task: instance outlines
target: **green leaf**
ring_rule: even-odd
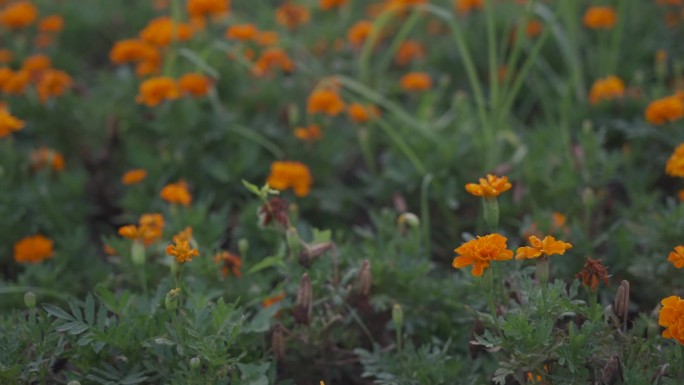
[[[95,306],[94,299],[91,293],[88,293],[87,297],[86,298],[84,311],[87,324],[92,325],[94,325],[95,321]]]
[[[278,256],[269,256],[250,268],[246,273],[246,275],[250,275],[265,269],[276,266],[281,266],[279,267],[285,266],[284,262],[282,257]]]
[[[62,309],[56,306],[49,304],[43,304],[42,306],[45,311],[51,315],[57,318],[71,321],[75,321],[76,319],[71,315]]]
[[[260,197],[261,197],[261,192],[260,188],[256,185],[246,181],[246,180],[243,179],[242,182],[245,187],[251,192]]]

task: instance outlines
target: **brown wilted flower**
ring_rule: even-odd
[[[607,287],[609,284],[608,277],[609,279],[608,268],[602,264],[600,259],[594,259],[587,257],[584,265],[581,271],[576,276],[576,278],[581,280],[583,285],[592,289],[592,291],[596,291],[600,279]]]
[[[288,203],[284,199],[277,197],[272,198],[258,209],[259,225],[265,227],[271,223],[275,223],[283,228],[289,227]]]
[[[242,275],[240,269],[242,265],[242,261],[240,257],[227,251],[221,251],[214,256],[214,264],[221,264],[221,272],[223,277],[227,277],[228,275],[232,274],[236,277],[241,277]]]
[[[312,285],[308,273],[304,273],[301,278],[299,287],[297,293],[295,304],[293,311],[293,316],[296,322],[300,324],[309,325],[311,318],[313,299]]]

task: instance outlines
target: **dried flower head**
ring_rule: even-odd
[[[284,199],[277,197],[272,198],[258,209],[258,215],[259,219],[258,224],[263,227],[273,223],[282,227],[283,228],[289,227],[288,204]]]
[[[189,206],[192,201],[192,196],[189,191],[187,184],[184,180],[180,180],[180,181],[173,183],[168,184],[162,188],[160,194],[161,198],[169,203],[174,204],[178,204],[186,206]]]
[[[507,238],[497,233],[484,236],[478,236],[477,238],[467,242],[454,250],[459,255],[452,261],[452,266],[457,269],[472,265],[473,267],[471,274],[477,277],[482,276],[483,272],[489,267],[492,261],[501,261],[513,259],[513,251],[507,249]]]
[[[313,179],[308,167],[302,163],[294,161],[277,161],[272,163],[271,167],[271,171],[267,179],[267,183],[273,188],[279,190],[284,190],[289,188],[293,189],[296,196],[301,197],[307,196],[313,183]]]
[[[665,327],[665,329],[662,333],[662,337],[674,339],[681,344],[684,345],[684,300],[677,296],[671,296],[661,300],[662,307],[660,311],[658,321],[659,325]]]
[[[572,244],[557,240],[552,236],[547,236],[542,240],[541,240],[535,236],[530,236],[528,239],[532,246],[530,247],[526,246],[517,248],[516,259],[531,259],[538,258],[542,256],[548,256],[556,254],[563,255],[567,249],[572,248]]]
[[[38,263],[50,258],[54,255],[53,246],[53,241],[41,235],[34,235],[22,239],[14,244],[14,258],[17,263],[29,263],[33,264]]]
[[[180,263],[190,262],[193,257],[199,256],[199,253],[197,249],[191,248],[189,242],[180,239],[175,241],[175,244],[166,246],[166,253],[169,255],[174,256],[177,262]]]
[[[576,278],[581,280],[583,285],[591,288],[592,291],[596,291],[600,280],[607,286],[609,285],[608,276],[609,278],[608,268],[602,264],[600,259],[593,259],[587,257],[584,265],[581,271],[576,276]]]
[[[238,278],[242,276],[240,269],[242,265],[242,261],[240,257],[227,251],[221,251],[214,256],[214,264],[221,264],[221,272],[223,277],[226,277],[231,274]]]
[[[666,174],[670,176],[679,177],[684,177],[684,143],[680,143],[677,147],[666,163]]]
[[[648,122],[655,125],[660,125],[678,120],[684,117],[684,102],[677,96],[670,96],[652,101],[647,107],[645,113],[645,117]]]
[[[512,185],[506,176],[500,177],[489,173],[485,178],[479,178],[479,184],[471,183],[465,185],[466,191],[475,196],[484,197],[497,197],[502,193],[511,189]]]

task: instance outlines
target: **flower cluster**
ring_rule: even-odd
[[[303,197],[309,194],[313,180],[308,167],[302,163],[294,161],[279,161],[271,163],[271,171],[267,179],[267,183],[274,189],[281,190],[292,188],[295,194],[299,197]]]

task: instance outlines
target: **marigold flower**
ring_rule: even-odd
[[[677,296],[671,296],[661,300],[662,307],[659,313],[659,317],[658,321],[659,325],[665,327],[665,329],[662,333],[663,338],[671,338],[684,345],[684,300]]]
[[[182,241],[186,241],[190,243],[192,243],[193,239],[193,231],[192,227],[188,226],[186,228],[175,235],[173,236],[172,240],[175,242],[182,240]]]
[[[402,66],[406,66],[413,60],[421,58],[425,56],[425,46],[420,42],[412,40],[405,40],[400,46],[395,55],[394,59],[396,64]]]
[[[596,291],[600,279],[607,286],[609,285],[608,276],[608,268],[602,264],[600,259],[587,258],[585,263],[581,271],[576,276],[577,279],[581,279],[583,286],[590,287],[592,291]]]
[[[596,104],[604,100],[610,100],[620,98],[624,96],[625,88],[624,82],[619,78],[615,76],[608,76],[608,77],[596,80],[592,86],[589,96],[589,100],[592,104]]]
[[[401,77],[400,83],[401,87],[406,91],[424,91],[430,89],[432,86],[432,81],[429,75],[425,73],[421,72],[411,72]]]
[[[329,89],[317,89],[308,97],[307,110],[308,114],[324,113],[330,116],[335,116],[344,110],[345,104],[337,92]]]
[[[24,28],[32,24],[38,18],[38,8],[29,1],[17,1],[19,2],[12,3],[5,7],[0,13],[0,25],[5,26],[6,28],[14,30]]]
[[[296,196],[301,197],[307,196],[313,183],[313,179],[307,166],[302,163],[294,161],[277,161],[272,163],[271,167],[271,171],[267,179],[267,183],[273,188],[279,190],[284,190],[289,188],[293,189]]]
[[[684,246],[680,245],[675,247],[673,251],[669,253],[668,257],[668,261],[672,263],[677,269],[681,269],[684,265]]]
[[[499,177],[490,173],[484,178],[479,178],[479,184],[471,183],[465,185],[466,191],[475,196],[484,197],[497,197],[502,193],[509,190],[512,186],[507,177]]]
[[[159,58],[159,54],[156,48],[152,45],[141,40],[135,39],[127,39],[116,42],[110,52],[110,60],[115,64],[122,64],[130,62],[135,62],[148,61]]]
[[[188,73],[179,78],[178,84],[180,91],[185,94],[191,95],[195,97],[200,97],[204,96],[208,94],[212,84],[211,78],[198,73]]]
[[[50,98],[60,96],[69,88],[71,87],[73,82],[71,77],[64,71],[52,69],[48,69],[41,74],[37,86],[37,90],[40,101],[43,103],[47,102]]]
[[[4,93],[12,95],[19,95],[23,94],[26,88],[31,80],[31,75],[27,70],[12,71],[8,69],[0,69],[0,84]]]
[[[257,28],[252,24],[242,24],[238,25],[233,25],[228,28],[225,33],[226,38],[231,39],[243,41],[249,41],[255,39],[259,32]]]
[[[163,235],[163,229],[165,225],[164,219],[161,214],[151,214],[143,214],[139,219],[139,225],[126,225],[119,228],[118,233],[125,238],[141,241],[146,246],[151,244],[161,239]]]
[[[366,39],[370,36],[373,31],[373,23],[366,20],[362,20],[354,24],[347,32],[347,38],[351,45],[355,47],[359,47],[363,45]]]
[[[541,240],[535,236],[531,236],[528,238],[532,247],[525,246],[517,248],[516,259],[533,259],[542,256],[548,256],[556,254],[563,255],[567,249],[572,248],[572,244],[556,240],[553,236],[547,236],[542,240]]]
[[[544,28],[542,23],[538,20],[532,20],[527,23],[525,30],[526,34],[529,38],[534,38],[538,36],[542,33],[543,29]]]
[[[176,240],[174,245],[168,245],[166,248],[166,253],[169,255],[174,256],[178,263],[183,263],[190,262],[193,257],[199,256],[198,250],[190,247],[189,242],[182,240]]]
[[[666,174],[670,176],[677,177],[684,177],[684,143],[680,143],[677,147],[671,156],[668,160],[666,164]]]
[[[122,184],[127,185],[132,185],[137,184],[141,182],[146,178],[148,174],[145,169],[133,169],[126,172],[121,178]]]
[[[42,49],[51,46],[54,40],[53,35],[52,35],[48,33],[39,33],[34,37],[33,42],[34,46],[37,48]]]
[[[349,0],[319,0],[319,4],[322,10],[330,10],[335,8],[339,8],[345,5],[348,1]]]
[[[592,6],[587,9],[583,18],[584,25],[592,29],[612,29],[617,21],[617,13],[613,7],[605,6]]]
[[[484,0],[456,0],[455,5],[456,9],[459,14],[466,15],[470,13],[471,11],[476,10],[482,9],[484,6]]]
[[[160,194],[161,198],[169,203],[174,204],[180,204],[185,206],[189,206],[192,201],[192,197],[184,180],[180,180],[179,182],[167,184],[161,191]]]
[[[265,298],[267,299],[262,300],[262,307],[264,308],[268,308],[280,302],[286,297],[286,292],[285,294],[284,292],[277,295],[271,297]]]
[[[497,233],[484,236],[480,236],[463,244],[454,251],[459,255],[453,259],[452,266],[455,268],[462,268],[473,265],[471,272],[473,276],[478,277],[482,276],[483,272],[491,265],[491,261],[501,261],[513,259],[513,251],[507,249],[507,238]]]
[[[351,103],[347,109],[347,113],[349,117],[354,123],[361,124],[365,123],[372,119],[379,117],[381,113],[377,107],[373,105],[369,105],[365,106],[358,103]]]
[[[62,155],[58,152],[44,146],[38,149],[37,149],[32,152],[30,157],[32,168],[39,169],[47,166],[51,167],[54,171],[60,171],[64,169],[65,165],[65,161]]]
[[[18,132],[20,130],[25,126],[25,122],[13,116],[4,108],[0,108],[0,139],[8,136],[14,132]]]
[[[254,65],[254,74],[257,76],[262,76],[278,66],[283,72],[293,72],[295,64],[283,50],[279,48],[270,48],[263,51],[261,55]]]
[[[59,15],[52,15],[42,18],[38,25],[38,30],[43,33],[56,33],[60,32],[63,28],[64,24],[64,19]]]
[[[310,124],[309,126],[303,127],[299,127],[294,130],[294,134],[297,139],[304,141],[310,142],[314,142],[323,139],[323,133],[321,130],[319,125],[315,124]]]
[[[8,49],[0,49],[0,63],[6,64],[12,62],[14,56],[12,51]]]
[[[143,30],[139,34],[140,39],[145,42],[158,47],[166,47],[173,41],[186,41],[191,39],[193,35],[193,30],[191,26],[187,24],[174,22],[173,19],[167,16],[162,16],[151,20]]]
[[[297,28],[298,26],[306,24],[310,21],[310,12],[308,8],[302,5],[295,4],[287,2],[277,8],[275,17],[278,24],[292,30]]]
[[[232,274],[236,277],[241,277],[242,275],[240,269],[242,265],[242,262],[239,256],[231,253],[227,251],[221,251],[214,256],[214,264],[222,264],[221,271],[223,277],[227,277],[228,275]]]
[[[14,244],[14,258],[17,263],[33,263],[31,264],[39,263],[47,259],[52,258],[54,254],[53,245],[53,241],[42,235],[36,235],[32,236],[26,237]]]
[[[648,122],[655,125],[660,125],[681,119],[684,115],[684,103],[678,96],[670,96],[652,101],[648,106],[645,112],[645,117]]]
[[[273,46],[279,43],[279,34],[274,31],[260,31],[255,38],[255,40],[260,46],[264,47]]]
[[[26,71],[32,76],[34,76],[42,71],[49,69],[52,65],[51,60],[48,56],[41,54],[37,54],[28,57],[23,61],[22,66],[22,70]]]
[[[137,102],[144,104],[149,107],[154,107],[166,100],[174,100],[180,97],[180,91],[176,82],[174,79],[167,77],[157,77],[145,80],[139,87],[139,93],[136,99]]]
[[[207,16],[218,17],[227,14],[230,10],[230,0],[187,0],[186,7],[187,11],[192,18],[203,18]]]

